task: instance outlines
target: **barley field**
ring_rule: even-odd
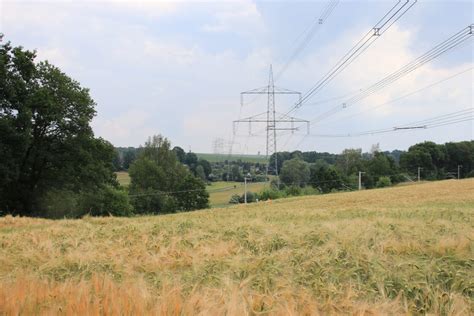
[[[144,314],[173,315],[326,315],[330,314],[385,315],[427,314],[438,315],[474,315],[474,179],[435,182],[383,189],[293,198],[255,204],[161,216],[130,218],[85,218],[78,220],[51,220],[8,217],[0,218],[0,315],[35,314],[114,314],[135,315]]]

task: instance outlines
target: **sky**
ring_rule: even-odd
[[[267,96],[244,98],[244,106],[240,102],[240,92],[268,85],[270,64],[275,72],[275,86],[305,93],[335,65],[377,22],[397,1],[387,0],[356,1],[342,0],[323,24],[317,26],[317,32],[286,68],[284,67],[304,37],[304,32],[316,22],[329,1],[217,1],[213,2],[183,1],[123,1],[115,0],[93,1],[24,1],[0,0],[0,32],[14,45],[37,51],[38,60],[47,60],[89,89],[96,104],[97,114],[92,123],[95,135],[106,139],[116,146],[140,146],[152,135],[161,134],[168,138],[174,146],[180,146],[187,151],[250,154],[265,154],[265,126],[253,125],[249,136],[249,124],[238,124],[234,135],[232,121],[267,111]],[[375,143],[383,150],[405,149],[416,143],[429,140],[439,143],[474,139],[473,121],[433,128],[353,137],[328,138],[316,135],[337,134],[354,134],[362,131],[390,128],[466,109],[473,108],[473,36],[465,44],[452,50],[374,94],[324,120],[310,125],[310,136],[302,129],[293,133],[280,131],[277,138],[277,150],[311,150],[338,153],[347,148],[361,148],[366,151]],[[425,1],[417,3],[371,46],[327,85],[291,115],[306,120],[312,120],[347,99],[353,94],[372,85],[434,47],[474,21],[473,1]],[[277,112],[284,113],[298,101],[288,96],[276,96],[275,103]],[[216,139],[222,139],[221,146],[214,147]],[[442,80],[439,84],[417,91]]]

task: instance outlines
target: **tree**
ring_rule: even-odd
[[[178,208],[181,210],[187,211],[208,208],[209,206],[209,194],[206,190],[206,187],[203,181],[197,178],[190,174],[187,174],[179,188],[177,195],[176,194]]]
[[[135,213],[144,214],[154,214],[175,212],[180,209],[186,210],[193,209],[198,205],[203,205],[202,200],[208,200],[207,192],[203,193],[189,170],[179,162],[174,151],[171,150],[169,141],[165,138],[161,136],[153,136],[146,142],[145,146],[135,161],[130,168],[129,173],[131,181],[129,189],[135,209]],[[187,186],[193,186],[193,196],[200,199],[194,202],[189,199],[181,201],[179,197],[182,192],[188,190]],[[200,190],[195,190],[196,186]],[[187,184],[188,180],[192,183]]]
[[[174,154],[175,153],[178,160],[179,161],[182,163],[185,163],[186,155],[185,151],[180,147],[179,146],[175,146],[173,149]]]
[[[334,190],[338,190],[342,188],[342,178],[338,170],[333,166],[325,165],[320,163],[315,165],[311,166],[311,175],[310,179],[311,185],[315,188],[319,188],[322,193],[328,193]]]
[[[474,141],[464,141],[455,143],[451,142],[445,144],[447,158],[445,166],[447,170],[452,171],[457,170],[457,165],[462,165],[461,177],[463,177],[463,174],[467,175],[470,172],[474,170]]]
[[[212,167],[209,161],[208,161],[204,159],[199,159],[198,164],[198,166],[201,166],[203,170],[204,175],[205,177],[203,178],[204,180],[207,179],[212,172]]]
[[[198,163],[198,158],[196,154],[192,152],[187,152],[185,158],[185,164],[189,166],[192,170],[195,165],[196,167],[197,161]]]
[[[0,208],[9,213],[24,215],[44,215],[39,208],[41,199],[51,190],[66,189],[73,192],[92,191],[102,188],[106,185],[117,185],[113,171],[114,148],[111,144],[100,138],[94,138],[90,123],[95,114],[95,103],[90,96],[88,89],[81,87],[78,82],[70,78],[56,67],[46,62],[35,62],[36,53],[19,47],[13,48],[8,42],[0,46],[0,150],[2,157],[0,164]]]
[[[345,149],[342,154],[338,156],[336,163],[337,168],[346,176],[356,173],[362,169],[362,149]]]
[[[400,181],[397,175],[398,169],[393,158],[383,153],[379,152],[374,152],[372,159],[366,162],[367,168],[367,173],[365,179],[365,186],[369,188],[374,186],[377,182],[380,177],[385,176],[389,177],[391,179],[391,183],[393,182],[395,183]]]
[[[111,186],[106,186],[99,191],[93,192],[89,192],[81,197],[81,200],[79,204],[79,215],[89,214],[93,216],[106,216],[110,215],[117,216],[131,216],[133,208],[126,192],[115,188]]]
[[[123,158],[123,168],[124,170],[128,170],[129,169],[131,164],[133,163],[136,158],[136,151],[134,148],[130,148],[126,151],[125,152]]]
[[[235,181],[239,181],[239,182],[243,181],[243,176],[238,165],[233,165],[231,171],[232,180]]]
[[[291,153],[287,152],[278,152],[271,155],[269,161],[269,169],[273,171],[274,169],[275,163],[275,159],[277,159],[278,173],[280,173],[282,167],[284,162],[287,160],[291,159]]]
[[[205,181],[207,178],[205,174],[204,169],[202,166],[203,165],[198,165],[195,170],[195,176],[199,178],[200,179]]]
[[[297,158],[293,158],[293,159],[285,161],[281,169],[280,178],[282,182],[286,185],[293,185],[302,186],[306,185],[309,180],[310,176],[310,171],[308,163],[307,163],[302,160]]]
[[[434,179],[439,178],[444,178],[445,174],[445,165],[447,158],[447,153],[444,145],[438,145],[432,142],[424,142],[411,146],[407,152],[401,155],[400,160],[400,166],[407,171],[413,173],[417,172],[419,166],[422,168],[421,173],[422,177]]]
[[[113,162],[114,171],[121,171],[123,169],[120,154],[117,149],[115,151],[114,155],[112,164]]]

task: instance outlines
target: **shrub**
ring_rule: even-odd
[[[282,191],[277,190],[273,188],[265,188],[260,192],[259,197],[261,201],[272,199],[270,200],[281,198],[286,196],[286,193]]]
[[[57,219],[62,218],[71,218],[79,216],[78,207],[78,203],[80,195],[72,191],[66,190],[62,190],[54,189],[47,192],[40,201],[39,204],[40,209],[38,210],[40,214],[47,218]]]
[[[297,185],[292,185],[285,188],[286,195],[291,196],[297,196],[301,195],[302,191],[302,189]]]
[[[78,215],[89,214],[93,216],[105,216],[109,215],[118,216],[131,216],[133,213],[133,209],[126,192],[120,189],[117,189],[111,186],[105,186],[104,188],[96,192],[87,193],[82,195],[79,202],[79,212],[83,214],[76,214]]]
[[[234,194],[229,201],[230,204],[239,204],[240,202],[240,196],[236,194]]]
[[[392,183],[390,177],[385,176],[381,176],[376,183],[376,187],[379,188],[391,186]]]

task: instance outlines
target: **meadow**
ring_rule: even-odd
[[[232,154],[231,159],[232,161],[236,161],[241,160],[242,162],[257,163],[261,163],[265,164],[267,161],[266,157],[263,155],[246,155]],[[224,162],[224,161],[229,159],[229,155],[227,154],[223,154],[203,153],[196,153],[199,159],[204,159],[210,162]]]
[[[213,182],[206,187],[209,193],[209,202],[211,207],[221,207],[229,205],[229,201],[233,195],[243,195],[245,191],[244,183],[240,182],[224,181],[219,181],[217,182]],[[253,183],[249,182],[247,185],[247,192],[259,193],[268,184],[264,182],[257,182]]]
[[[439,314],[444,315],[466,315],[474,313],[474,179],[423,183],[391,188],[293,198],[169,215],[131,218],[84,218],[76,220],[52,220],[14,217],[8,216],[0,219],[0,314],[136,314],[153,313],[163,315],[298,315],[356,314],[361,315]]]
[[[244,194],[244,183],[240,182],[228,181],[219,181],[215,182],[212,182],[205,187],[209,193],[209,203],[211,207],[223,207],[229,205],[229,201],[233,195],[240,195]],[[130,178],[127,172],[116,172],[117,179],[119,183],[123,186],[127,187],[130,183]],[[265,187],[266,183],[262,182],[250,183],[250,181],[247,185],[247,191],[258,193]]]

